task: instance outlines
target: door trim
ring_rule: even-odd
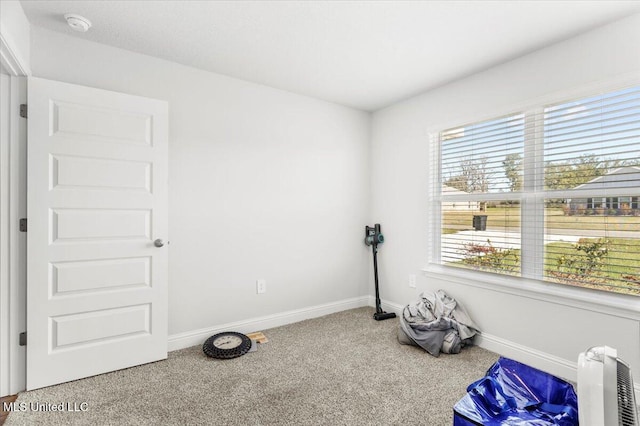
[[[22,60],[20,54],[12,47],[10,42],[6,38],[4,34],[0,33],[0,62],[7,72],[14,76],[29,76],[31,73]]]
[[[0,33],[0,65],[10,76],[9,146],[7,152],[7,163],[3,162],[3,172],[8,181],[4,188],[0,214],[8,218],[7,227],[0,234],[0,247],[8,248],[8,256],[2,260],[1,271],[8,271],[0,280],[0,294],[8,296],[0,298],[0,310],[8,320],[7,326],[0,327],[0,344],[8,343],[8,349],[3,349],[3,354],[9,355],[0,357],[0,397],[20,392],[26,388],[26,350],[18,344],[19,333],[26,330],[26,235],[19,232],[18,225],[19,219],[26,216],[26,144],[27,140],[26,129],[26,120],[19,118],[19,105],[27,100],[27,78],[31,73],[22,55],[8,38],[8,34]]]
[[[19,116],[20,103],[26,103],[27,78],[11,75],[9,97],[9,145],[3,152],[6,156],[2,159],[3,179],[1,215],[7,218],[3,223],[4,227],[0,233],[0,248],[7,251],[7,255],[0,256],[0,269],[2,273],[0,284],[0,310],[3,314],[3,322],[7,319],[7,325],[0,328],[0,342],[3,346],[0,361],[0,396],[15,394],[26,389],[26,351],[24,347],[19,346],[19,334],[26,330],[26,234],[19,231],[19,220],[26,216],[26,120]]]

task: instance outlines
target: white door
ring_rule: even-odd
[[[30,77],[28,88],[28,131],[27,336],[27,389],[33,389],[167,358],[167,262],[168,258],[167,187],[168,109],[167,102]]]

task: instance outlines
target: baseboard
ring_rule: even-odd
[[[393,312],[397,315],[401,315],[404,305],[400,305],[386,300],[381,300],[381,307],[384,311],[389,312]],[[375,307],[375,296],[368,296],[368,306]]]
[[[489,334],[483,332],[474,338],[474,343],[478,346],[498,354],[505,357],[510,358],[564,379],[575,383],[577,380],[577,356],[575,361],[568,360],[502,338]]]
[[[576,361],[572,361],[549,354],[490,334],[483,333],[475,337],[474,342],[476,345],[505,357],[510,358],[546,372],[576,384],[577,382],[577,356]],[[636,397],[636,401],[640,401],[640,384],[634,379],[634,389]]]
[[[568,360],[557,356],[486,333],[481,333],[475,337],[474,344],[485,349],[505,357],[510,358],[564,379],[573,383],[577,383],[577,356],[575,361]],[[383,310],[401,315],[404,306],[385,300],[381,300],[381,306]],[[634,380],[634,388],[636,396],[636,400],[640,402],[640,382]],[[375,297],[369,296],[368,306],[375,307]]]
[[[573,362],[499,337],[485,333],[481,333],[475,337],[474,342],[476,345],[493,352],[529,365],[570,381],[576,382],[577,376],[577,362]],[[402,312],[404,306],[390,301],[381,300],[381,305],[384,311],[394,312],[399,316]],[[369,295],[369,306],[375,306],[375,298]]]
[[[314,306],[236,322],[227,323],[215,326],[169,336],[168,346],[169,352],[201,344],[210,336],[219,332],[231,330],[245,333],[272,328],[355,308],[366,306],[375,307],[375,298],[370,295]],[[510,358],[539,369],[574,383],[577,381],[577,361],[570,361],[487,333],[483,333],[476,336],[474,343],[478,346],[505,357]],[[381,306],[383,310],[401,315],[404,306],[390,301],[381,300]],[[640,402],[640,383],[634,383],[636,398]]]
[[[210,336],[223,331],[234,331],[245,333],[264,330],[342,311],[365,306],[369,306],[369,296],[358,297],[325,304],[312,306],[300,309],[288,311],[266,316],[251,318],[246,320],[222,324],[206,328],[170,335],[168,341],[168,350],[172,351],[202,344]]]
[[[570,381],[575,382],[577,377],[577,363],[569,361],[553,355],[548,354],[490,334],[482,333],[475,337],[474,342],[476,345],[493,352],[529,365]],[[402,312],[404,306],[390,301],[381,300],[381,305],[384,311],[394,312],[399,316]],[[375,298],[369,295],[369,306],[375,306]]]

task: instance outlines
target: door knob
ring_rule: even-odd
[[[159,248],[164,246],[164,241],[161,239],[156,239],[154,242],[154,246]]]

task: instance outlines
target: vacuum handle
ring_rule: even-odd
[[[381,232],[381,228],[380,224],[375,224],[374,227],[365,226],[365,241],[364,241],[367,246],[374,245],[374,246],[380,244],[384,242],[384,236]]]

